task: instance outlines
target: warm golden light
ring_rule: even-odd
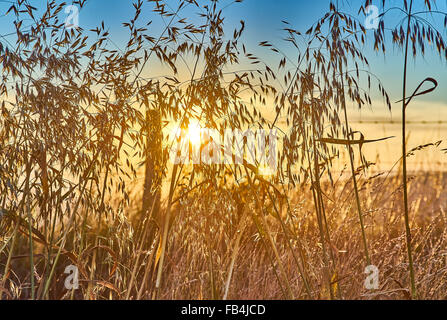
[[[192,122],[192,120],[189,124],[188,128],[187,137],[191,144],[196,146],[200,145],[201,141],[201,128],[199,123],[197,122]]]
[[[275,175],[276,174],[275,172],[270,166],[263,164],[258,167],[258,172],[259,176],[264,177],[270,177]]]

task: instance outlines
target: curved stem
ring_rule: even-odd
[[[402,117],[402,144],[403,174],[403,190],[404,212],[405,221],[406,237],[409,266],[410,271],[411,293],[413,299],[417,298],[413,261],[411,241],[412,242],[411,231],[409,224],[408,192],[407,179],[407,167],[406,136],[406,112],[407,102],[406,98],[407,76],[408,51],[409,43],[409,38],[411,30],[411,14],[412,10],[413,0],[411,0],[408,15],[408,24],[406,38],[405,53],[404,64],[403,87]]]

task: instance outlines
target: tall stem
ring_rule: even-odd
[[[403,180],[403,189],[404,211],[405,220],[406,236],[407,247],[409,264],[410,271],[411,293],[413,299],[417,298],[414,269],[413,262],[411,240],[412,242],[411,231],[409,224],[408,192],[407,183],[407,166],[406,135],[406,109],[407,103],[406,98],[407,76],[408,51],[409,43],[409,38],[411,30],[411,24],[412,10],[413,0],[411,0],[408,15],[408,24],[406,36],[405,55],[404,66],[403,85],[402,120],[402,138]]]
[[[342,104],[344,111],[345,122],[347,139],[348,143],[348,150],[351,168],[353,185],[355,194],[356,200],[357,209],[360,223],[365,254],[367,265],[371,265],[371,262],[369,254],[366,235],[360,199],[358,187],[355,172],[354,160],[353,151],[350,142],[351,142],[350,131],[347,112],[346,102],[344,89],[343,72],[341,75],[342,79],[341,81],[342,89],[341,87],[342,93]]]
[[[32,235],[33,235],[32,228],[32,217],[30,205],[30,188],[31,170],[32,172],[31,163],[31,158],[26,160],[26,179],[24,197],[26,197],[26,206],[25,204],[28,219],[29,233],[29,239],[30,261],[30,271],[31,293],[31,300],[35,300],[35,288],[34,265],[34,247]]]
[[[163,225],[163,231],[161,241],[161,253],[159,262],[157,275],[156,282],[156,289],[153,296],[153,301],[159,297],[159,292],[161,288],[162,272],[166,251],[167,238],[168,234],[172,205],[172,200],[175,189],[175,183],[177,178],[178,164],[175,164],[173,170],[171,178],[170,188],[169,195],[168,204]]]

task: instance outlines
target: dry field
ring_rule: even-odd
[[[0,300],[27,299],[37,300],[248,299],[447,299],[447,160],[445,120],[439,115],[431,128],[425,122],[431,101],[445,101],[445,81],[412,70],[410,59],[429,57],[447,61],[447,11],[434,0],[382,0],[383,16],[371,16],[372,1],[329,1],[319,19],[301,31],[281,20],[281,38],[257,42],[245,39],[246,22],[226,23],[226,9],[241,5],[241,0],[127,0],[129,21],[115,21],[113,27],[95,21],[95,27],[86,27],[77,15],[92,16],[94,0],[73,0],[71,7],[61,0],[49,0],[37,9],[26,0],[13,0],[0,16],[2,24],[12,26],[13,32],[0,37]],[[368,55],[388,55],[392,47],[403,74],[393,74],[394,90],[388,92]],[[381,130],[376,124],[359,121],[350,112],[375,108],[379,100],[387,111],[380,121],[387,121],[391,111],[396,122]],[[220,134],[256,130],[256,135],[232,136],[229,147],[204,131]],[[200,161],[189,163],[197,149]]]
[[[328,268],[322,258],[322,246],[310,185],[305,185],[296,190],[287,191],[288,197],[272,203],[261,187],[257,187],[258,200],[254,199],[249,187],[241,186],[230,191],[205,188],[196,191],[177,203],[174,209],[164,272],[165,285],[160,293],[159,299],[287,299],[289,285],[295,299],[331,299],[331,294],[323,276],[330,271],[332,296],[339,299],[410,299],[408,284],[408,262],[406,258],[405,235],[401,201],[402,195],[402,184],[400,175],[383,173],[366,178],[359,172],[359,184],[371,261],[379,270],[379,290],[365,289],[365,263],[360,230],[355,208],[354,192],[349,179],[335,177],[334,185],[325,184],[324,189],[328,230],[331,234],[326,244],[329,259]],[[149,246],[136,237],[139,221],[130,207],[126,215],[105,218],[99,232],[94,221],[83,230],[82,244],[74,241],[60,257],[50,295],[52,299],[94,299],[125,298],[131,288],[130,299],[151,299],[155,275],[154,258],[157,254],[157,236],[146,236],[154,242]],[[445,299],[447,290],[447,241],[446,172],[410,172],[409,193],[415,269],[419,299]],[[17,236],[16,249],[11,259],[9,279],[3,298],[27,298],[30,290],[28,242],[27,237]],[[85,280],[81,281],[80,290],[68,291],[64,288],[64,267],[73,264],[73,259],[85,268]],[[264,221],[284,267],[286,277],[282,277],[266,234],[262,234],[253,221]],[[39,253],[42,248],[36,237],[35,271],[37,275],[45,273],[44,266],[45,257]],[[297,266],[297,260],[310,287],[310,297],[307,292]],[[258,215],[255,201],[261,201],[264,217],[253,220],[254,215]],[[68,232],[68,238],[72,240],[79,231],[74,226]],[[1,265],[5,264],[9,250],[2,250]],[[88,248],[80,255],[75,254],[78,246]],[[100,245],[94,249],[94,242],[100,232]],[[159,217],[154,217],[153,226],[163,223]],[[1,242],[11,241],[11,232]],[[141,203],[136,194],[132,204]]]

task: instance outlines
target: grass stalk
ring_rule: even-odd
[[[248,171],[246,167],[244,166],[248,181],[251,187],[251,190],[253,194],[254,200],[255,198],[255,203],[261,215],[263,224],[265,229],[265,233],[270,243],[281,273],[286,285],[288,296],[288,298],[294,300],[295,298],[288,279],[286,271],[282,262],[274,240],[263,211],[259,199],[257,195],[254,191],[255,189],[253,181],[250,176]],[[256,218],[256,214],[254,212],[253,216]]]
[[[162,230],[161,247],[160,259],[159,261],[156,281],[155,290],[153,294],[153,300],[156,300],[158,298],[161,287],[162,278],[162,274],[166,252],[167,240],[171,213],[173,196],[175,189],[178,168],[178,164],[175,164],[173,170],[171,177],[169,196],[168,203],[166,211]]]
[[[224,294],[222,299],[225,301],[228,297],[231,281],[233,274],[234,267],[237,256],[239,252],[240,242],[243,235],[243,233],[245,229],[245,213],[243,213],[240,219],[240,221],[237,228],[237,235],[233,250],[232,252],[231,259],[229,267],[227,274],[227,278],[225,284]]]
[[[348,144],[347,147],[349,156],[350,166],[352,177],[352,182],[353,184],[357,208],[361,230],[366,262],[368,266],[372,264],[371,263],[368,247],[366,234],[361,204],[359,192],[355,170],[354,159],[354,155],[353,150],[351,144],[351,132],[348,119],[347,109],[344,89],[343,72],[341,74],[342,79],[341,82],[341,93],[342,105],[344,114],[345,122],[345,127]]]
[[[412,252],[412,239],[409,218],[408,195],[407,172],[407,159],[406,136],[406,113],[407,101],[406,97],[407,85],[408,58],[409,42],[411,27],[413,0],[411,0],[410,3],[408,15],[408,23],[406,37],[404,59],[403,89],[402,112],[402,163],[403,185],[403,196],[404,214],[405,222],[406,240],[410,275],[411,295],[413,299],[417,299],[417,294],[415,280],[415,276]]]

